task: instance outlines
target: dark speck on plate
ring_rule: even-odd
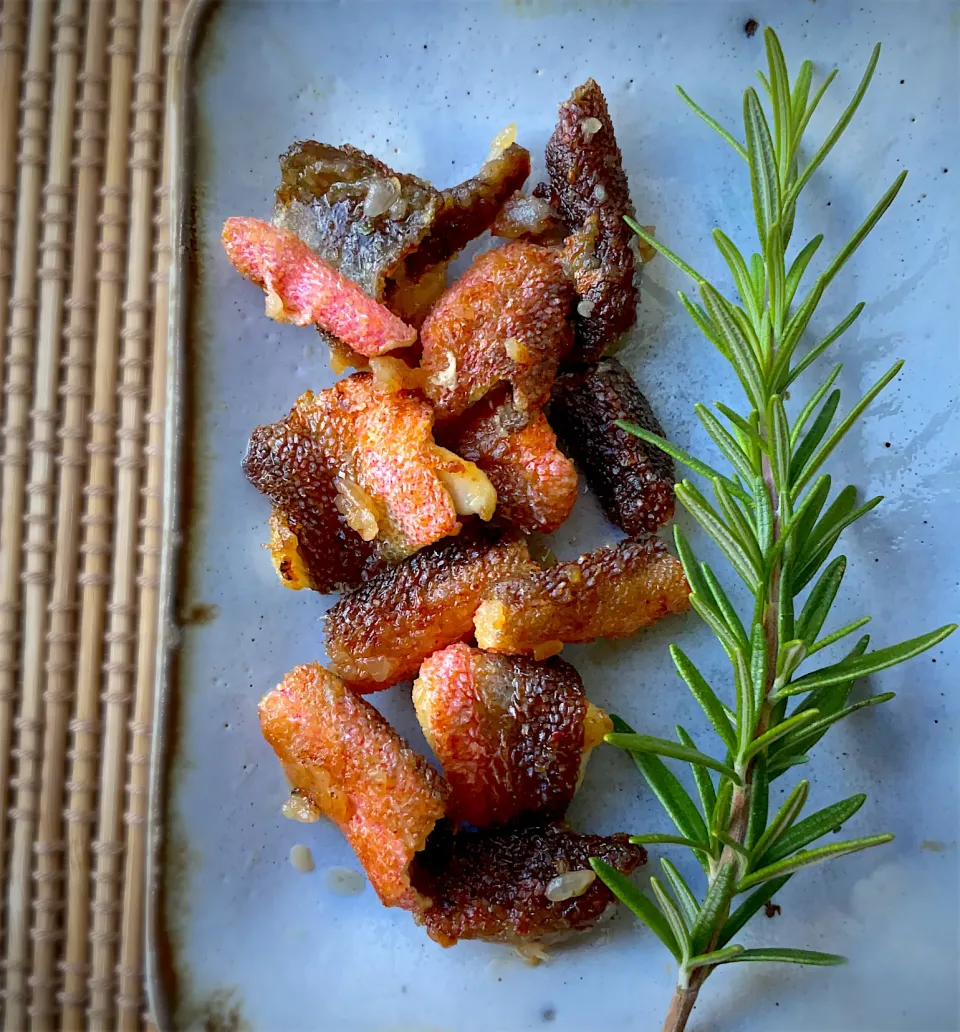
[[[753,18],[749,18],[744,25],[744,33],[749,38],[754,36],[759,26],[757,20]]]

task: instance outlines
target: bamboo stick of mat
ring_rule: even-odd
[[[95,859],[89,1029],[110,1032],[115,1026],[113,980],[117,941],[116,916],[120,900],[123,845],[124,775],[128,712],[135,653],[138,601],[136,574],[142,459],[143,409],[152,322],[152,231],[154,190],[158,165],[158,140],[162,119],[162,0],[142,0],[132,139],[130,213],[126,298],[124,304],[122,372],[118,393],[120,400],[112,586],[107,641],[106,682],[98,829],[93,848]]]
[[[40,774],[43,704],[43,668],[54,474],[55,430],[57,425],[61,324],[70,239],[68,234],[72,196],[72,145],[74,110],[82,20],[81,0],[61,0],[54,23],[57,31],[53,51],[55,58],[43,209],[41,216],[39,311],[36,327],[33,398],[23,553],[23,627],[20,666],[21,697],[17,719],[17,771],[7,895],[6,990],[6,1019],[11,1028],[25,1028],[35,829],[40,805]]]
[[[25,490],[26,449],[31,391],[31,377],[38,278],[37,271],[41,199],[45,151],[52,17],[52,0],[38,0],[29,7],[27,63],[22,75],[22,90],[14,273],[10,312],[4,393],[5,416],[0,513],[0,614],[0,878],[4,875],[7,846],[7,811],[9,803],[10,765],[13,758],[13,711],[17,690],[21,555]],[[18,980],[20,972],[8,970],[5,981]],[[14,1031],[8,1010],[5,1027]],[[5,928],[13,915],[6,913],[3,922]]]
[[[164,413],[167,396],[167,363],[169,276],[171,254],[169,197],[171,151],[170,116],[168,111],[164,127],[160,185],[157,191],[158,208],[155,219],[156,256],[154,277],[154,313],[150,403],[146,419],[149,437],[143,453],[147,463],[143,500],[139,618],[133,718],[130,725],[131,745],[129,756],[126,825],[126,847],[117,998],[117,1026],[121,1032],[135,1032],[140,1023],[144,922],[146,839],[151,739],[154,704],[154,682],[159,610],[159,560],[161,555]],[[183,8],[182,0],[172,0],[165,17],[165,81],[172,65],[172,51]]]
[[[67,933],[61,1027],[69,1032],[80,1032],[87,1027],[84,1009],[87,999],[91,825],[97,800],[101,668],[112,540],[112,502],[120,300],[123,290],[131,92],[135,57],[138,6],[136,0],[116,0],[111,20],[110,65],[110,95],[101,227],[92,409],[90,413],[89,469],[86,486],[82,553],[80,635],[74,716],[71,722],[72,741],[68,807],[65,814],[68,824],[68,878],[66,924]]]
[[[83,71],[77,80],[82,92],[77,105],[72,271],[66,308],[69,314],[64,333],[62,400],[55,550],[47,640],[44,741],[41,780],[41,808],[36,845],[35,892],[32,929],[31,1028],[38,1032],[56,1025],[60,976],[56,964],[62,945],[61,915],[65,859],[62,811],[65,787],[67,727],[72,699],[75,646],[76,581],[83,479],[86,469],[86,415],[90,384],[92,318],[96,293],[95,268],[99,190],[101,186],[108,4],[96,0],[88,4]]]
[[[27,11],[26,3],[12,0],[0,7],[0,369],[6,355],[6,332],[12,271],[12,247],[15,219],[17,169],[15,140],[19,123],[20,78],[24,48]],[[5,869],[7,790],[11,756],[10,732],[14,699],[14,685],[11,679],[0,682],[0,883]],[[0,613],[0,637],[5,637],[12,631],[9,615]],[[0,951],[2,951],[6,923],[2,898],[0,896]]]

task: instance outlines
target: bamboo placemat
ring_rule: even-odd
[[[134,1030],[146,1024],[142,981],[147,769],[151,726],[160,523],[169,249],[163,102],[168,63],[183,0],[0,0],[0,304],[3,442],[0,505],[0,921],[0,1018],[5,1031],[60,1029]]]

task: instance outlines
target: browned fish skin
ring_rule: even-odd
[[[430,233],[419,248],[407,260],[408,276],[416,278],[431,265],[448,262],[471,241],[490,228],[501,208],[509,197],[521,188],[530,173],[530,155],[526,149],[514,143],[498,155],[487,160],[476,176],[456,186],[441,191],[441,202]]]
[[[572,346],[573,335],[569,320],[574,293],[556,250],[518,241],[479,255],[461,279],[443,294],[422,325],[421,336],[423,351],[421,366],[427,376],[426,392],[436,406],[437,423],[460,416],[466,409],[503,384],[511,384],[514,407],[521,413],[529,413],[546,403],[559,364]]]
[[[422,848],[438,820],[443,817],[449,790],[443,778],[422,757],[413,752],[375,708],[349,690],[337,677],[315,664],[295,667],[278,686],[261,700],[259,712],[263,735],[276,752],[290,783],[343,831],[384,905],[414,909],[425,904],[410,883],[409,866],[416,852]]]
[[[433,411],[422,397],[410,391],[381,392],[370,373],[355,373],[322,392],[304,392],[285,419],[254,430],[243,466],[250,481],[274,502],[297,540],[296,547],[316,591],[329,591],[342,585],[354,586],[370,574],[374,556],[393,562],[460,529],[452,499],[438,474],[442,458],[432,438]],[[373,539],[366,543],[343,512],[348,497],[367,512]]]
[[[543,412],[539,410],[529,416],[516,412],[511,403],[493,395],[471,408],[463,417],[437,432],[441,443],[462,457],[475,463],[488,477],[497,492],[497,515],[500,520],[524,533],[552,533],[567,520],[577,499],[578,487],[577,473],[572,461],[558,449],[556,436]]]
[[[566,562],[497,584],[486,595],[475,617],[477,645],[486,650],[516,654],[541,653],[549,643],[580,642],[603,638],[628,637],[667,614],[686,611],[689,607],[689,588],[680,563],[657,537],[640,541],[626,541],[585,554],[574,562]]]
[[[475,526],[466,528],[458,537],[450,538],[425,549],[340,600],[324,617],[327,655],[337,672],[358,692],[381,690],[415,675],[424,659],[435,651],[472,636],[474,614],[485,591],[503,579],[537,569],[522,539],[500,536],[491,528]]]
[[[441,206],[441,194],[430,184],[414,176],[396,172],[371,155],[349,145],[338,147],[312,140],[293,144],[281,158],[281,184],[277,191],[273,223],[294,232],[321,257],[379,301],[386,298],[386,281],[397,274],[407,256],[416,249],[430,230]],[[402,205],[372,217],[364,216],[364,205],[372,185],[389,183],[395,178],[399,184]]]
[[[544,894],[551,880],[559,874],[589,869],[589,859],[595,855],[627,876],[647,861],[644,848],[628,843],[626,836],[605,837],[579,834],[561,824],[513,829],[451,833],[446,825],[439,824],[411,866],[411,881],[420,894],[433,902],[431,906],[417,912],[417,920],[425,925],[430,937],[445,947],[453,945],[460,939],[478,939],[515,945],[588,929],[616,902],[610,890],[597,878],[582,895],[552,903]]]
[[[476,827],[508,823],[524,816],[546,821],[562,817],[575,793],[584,749],[584,723],[588,705],[580,676],[570,664],[555,658],[540,663],[528,658],[487,653],[458,643],[434,654],[422,664],[413,692],[418,718],[429,744],[440,761],[452,791],[450,814]]]
[[[625,368],[615,358],[608,358],[595,365],[561,374],[555,383],[550,410],[550,419],[565,447],[583,472],[610,521],[632,536],[653,533],[671,519],[674,513],[674,464],[670,456],[615,425],[618,420],[626,421],[664,437],[664,432],[649,403]]]
[[[578,359],[596,361],[616,338],[635,324],[638,292],[634,284],[634,257],[630,245],[630,231],[622,217],[634,214],[620,152],[604,95],[594,79],[587,79],[560,108],[558,124],[546,147],[546,161],[552,192],[574,234],[565,250],[581,300],[576,320]],[[594,118],[601,126],[591,134],[594,123],[583,123]],[[583,315],[583,303],[587,303],[589,314]]]

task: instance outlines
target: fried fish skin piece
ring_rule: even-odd
[[[278,510],[273,545],[275,554],[290,558],[293,547],[302,564],[298,577],[282,578],[291,586],[302,584],[305,572],[312,588],[322,592],[357,586],[385,563],[396,561],[460,528],[453,499],[444,482],[446,459],[432,438],[432,409],[423,399],[409,391],[384,392],[377,389],[370,373],[357,373],[318,393],[306,391],[283,420],[254,429],[243,465],[249,481],[272,500]]]
[[[566,521],[577,499],[578,485],[577,471],[573,463],[557,446],[557,438],[542,409],[526,415],[516,413],[511,403],[493,395],[469,409],[464,416],[438,431],[441,440],[457,454],[473,462],[486,474],[496,491],[498,517],[523,533],[551,533]]]
[[[573,233],[564,250],[581,300],[577,310],[577,338],[576,357],[587,362],[598,359],[616,338],[635,324],[639,293],[634,284],[634,255],[629,245],[631,236],[623,217],[634,214],[620,152],[605,97],[592,77],[575,89],[568,100],[560,106],[558,124],[546,147],[546,164],[550,180],[550,190]]]
[[[425,759],[414,752],[373,706],[352,692],[343,682],[318,664],[297,666],[258,704],[262,734],[275,751],[292,786],[338,826],[350,844],[384,905],[413,909],[427,903],[410,882],[409,868],[415,854],[423,847],[437,822],[444,816],[449,790],[444,780]]]
[[[475,616],[476,641],[480,649],[513,654],[542,654],[551,643],[585,642],[600,638],[625,638],[666,615],[688,610],[690,590],[680,563],[657,537],[639,541],[628,540],[583,555],[578,559],[500,583],[487,592]]]
[[[433,654],[422,665],[412,692],[419,723],[451,786],[450,816],[477,827],[511,823],[517,819],[555,820],[563,816],[577,788],[590,750],[614,727],[611,720],[587,700],[580,677],[571,665],[556,657],[541,663],[526,657],[489,654],[461,643]]]
[[[550,418],[566,449],[578,464],[610,521],[632,536],[653,533],[671,519],[674,513],[674,492],[675,472],[672,457],[614,424],[624,420],[663,437],[664,432],[649,403],[625,368],[615,358],[606,358],[596,364],[563,373],[557,378],[551,398]]]
[[[499,153],[490,155],[475,176],[456,186],[441,191],[441,202],[429,234],[420,247],[407,260],[407,274],[415,279],[432,265],[449,262],[471,241],[490,228],[506,200],[522,187],[530,172],[530,153],[522,146],[512,143]]]
[[[263,288],[266,293],[266,313],[271,318],[301,326],[316,324],[336,337],[358,353],[369,357],[414,344],[417,336],[416,330],[366,294],[350,279],[321,259],[293,233],[257,219],[233,217],[224,222],[222,241],[230,262],[247,279]]]
[[[537,569],[522,538],[503,535],[491,527],[469,526],[457,537],[449,538],[424,549],[339,600],[324,616],[327,654],[334,669],[354,690],[364,693],[380,690],[414,676],[422,663],[431,653],[472,636],[474,615],[484,593],[499,581]]]
[[[479,255],[462,278],[449,288],[432,308],[421,329],[423,352],[421,367],[427,375],[425,391],[435,404],[438,423],[458,416],[501,384],[510,384],[514,406],[520,413],[529,414],[546,402],[560,362],[572,346],[573,333],[569,320],[574,293],[556,250],[518,241]]]
[[[461,939],[475,939],[517,945],[544,940],[553,941],[593,926],[617,900],[600,879],[594,879],[582,894],[556,902],[546,896],[548,886],[560,874],[590,871],[589,858],[598,857],[627,876],[646,862],[646,852],[641,846],[630,844],[625,835],[607,837],[578,834],[562,824],[452,833],[446,823],[439,824],[411,866],[411,882],[422,896],[429,897],[431,905],[415,912],[418,923],[424,924],[430,937],[443,946],[451,946]]]

